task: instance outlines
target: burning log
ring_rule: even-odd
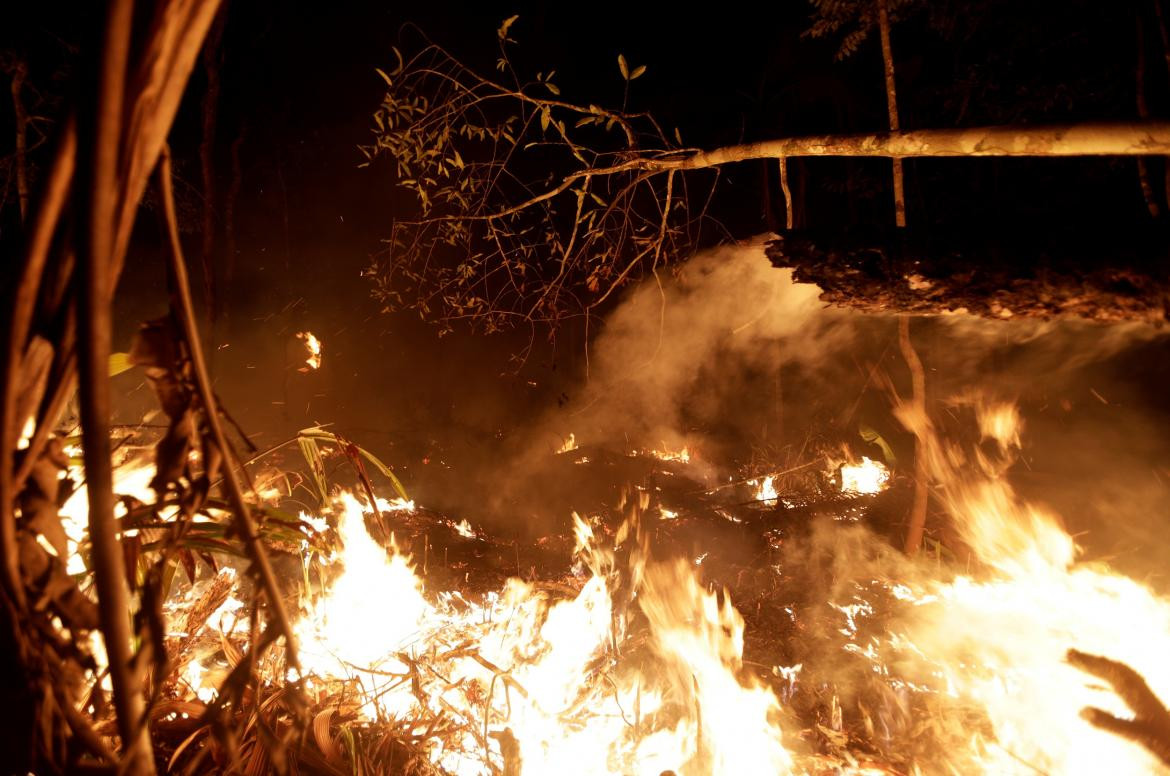
[[[859,230],[837,233],[809,231],[789,232],[770,242],[765,251],[775,267],[794,269],[794,280],[818,285],[824,302],[865,312],[890,312],[933,314],[963,310],[987,318],[1005,319],[1019,316],[1041,318],[1063,316],[1102,321],[1139,320],[1165,322],[1170,294],[1170,279],[1165,258],[1170,254],[1170,233],[1152,227],[1119,241],[1116,234],[1080,230],[989,233],[932,232],[924,230]],[[1109,266],[1102,265],[1102,257],[1109,257]]]

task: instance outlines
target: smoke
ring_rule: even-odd
[[[913,437],[894,416],[893,408],[909,394],[909,375],[899,348],[896,316],[868,315],[825,306],[816,287],[793,282],[791,271],[774,268],[763,254],[763,238],[706,252],[685,263],[677,275],[653,278],[630,291],[590,344],[589,377],[572,401],[540,416],[506,465],[506,486],[491,494],[502,515],[516,507],[536,523],[549,508],[567,512],[565,503],[542,501],[541,492],[566,490],[564,479],[541,468],[571,432],[579,444],[607,446],[614,451],[689,447],[693,454],[692,473],[702,476],[728,475],[752,461],[763,466],[802,462],[820,450],[848,448],[855,454],[882,455],[862,434],[875,430],[902,464],[912,457]],[[1113,548],[1132,547],[1153,530],[1146,515],[1169,512],[1170,441],[1160,430],[1170,419],[1170,403],[1159,389],[1170,376],[1166,331],[1146,324],[1099,324],[1084,321],[988,320],[958,314],[912,319],[911,335],[927,370],[928,405],[944,434],[957,432],[956,407],[972,395],[1020,404],[1025,420],[1025,446],[1015,471],[1022,494],[1067,515],[1068,525]],[[1122,519],[1121,511],[1144,517]]]
[[[680,444],[698,437],[720,435],[752,436],[767,418],[767,405],[773,398],[776,375],[787,366],[796,366],[804,375],[820,372],[853,341],[857,328],[843,315],[823,308],[817,287],[793,283],[791,270],[775,270],[763,254],[763,238],[747,244],[723,247],[700,255],[686,264],[677,278],[642,284],[611,314],[592,348],[591,375],[586,395],[569,416],[580,437],[603,439],[625,437],[641,445]]]

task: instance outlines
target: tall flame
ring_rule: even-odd
[[[1079,714],[1086,705],[1130,716],[1118,699],[1065,661],[1069,647],[1123,661],[1144,675],[1152,689],[1163,698],[1170,697],[1170,603],[1142,585],[1101,565],[1078,564],[1076,545],[1054,516],[1019,499],[1004,475],[1020,436],[1020,420],[1014,406],[981,404],[975,408],[984,439],[998,449],[998,458],[984,446],[969,455],[955,446],[941,444],[926,419],[903,409],[902,420],[917,434],[945,504],[963,538],[988,571],[979,575],[959,575],[953,582],[928,584],[920,591],[914,615],[901,634],[921,657],[923,673],[940,677],[949,696],[987,716],[992,735],[970,734],[970,748],[953,752],[951,767],[984,773],[1139,774],[1157,771],[1152,756],[1133,744],[1093,728]]]
[[[317,370],[321,367],[322,359],[322,343],[312,332],[308,331],[297,332],[297,338],[303,340],[306,349],[307,355],[304,362],[307,366],[299,371]]]
[[[505,760],[521,763],[524,776],[564,773],[568,762],[574,774],[648,773],[725,774],[784,771],[791,761],[780,740],[778,700],[765,686],[741,682],[744,621],[727,599],[706,591],[686,562],[657,563],[635,548],[628,568],[616,568],[613,552],[596,546],[593,532],[586,521],[577,518],[578,553],[592,573],[574,598],[554,602],[532,585],[512,578],[501,591],[474,605],[458,594],[443,594],[431,603],[408,558],[392,546],[387,552],[365,531],[363,507],[351,496],[343,494],[338,528],[346,548],[339,560],[346,568],[299,627],[305,666],[317,675],[353,678],[363,690],[365,716],[419,719],[440,709],[465,721],[468,730],[453,743],[435,741],[431,755],[436,765],[457,775],[485,772],[485,746],[495,769]],[[650,654],[640,660],[618,660],[629,607],[638,606],[648,622]],[[636,526],[621,532],[641,548]],[[487,740],[476,737],[486,720]],[[401,676],[425,677],[404,683]],[[430,673],[410,664],[428,664]]]

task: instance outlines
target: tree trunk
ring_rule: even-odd
[[[629,163],[625,168],[655,170],[680,169],[701,169],[723,164],[761,158],[806,157],[1034,157],[1170,155],[1170,121],[1135,122],[1095,122],[1050,126],[991,126],[967,128],[913,130],[877,134],[809,136],[777,139],[700,151],[680,159],[647,159]],[[592,175],[604,174],[605,169],[589,171]]]
[[[1136,107],[1139,117],[1147,121],[1150,116],[1145,91],[1146,58],[1145,51],[1145,37],[1140,12],[1136,17],[1136,52],[1135,75]],[[1154,218],[1158,218],[1161,210],[1154,193],[1151,181],[1148,162],[1145,157],[1138,157],[1136,161],[1140,187],[1150,215]]]
[[[1014,317],[1048,318],[1063,317],[1103,321],[1139,320],[1155,323],[1166,321],[1170,310],[1170,229],[1151,221],[1144,229],[1114,230],[1105,225],[1089,225],[1081,231],[1031,233],[1006,227],[1000,232],[984,229],[968,232],[915,229],[800,231],[782,235],[766,247],[773,265],[794,268],[796,280],[815,284],[822,290],[821,299],[836,306],[872,313],[938,314],[961,309],[973,315],[1001,320]],[[1110,256],[1109,266],[1101,267],[1100,256]]]
[[[17,187],[20,215],[22,224],[26,221],[29,202],[29,189],[27,167],[28,113],[24,106],[22,95],[23,84],[27,74],[27,65],[21,60],[14,65],[11,81],[11,91],[15,120],[15,162]]]
[[[219,306],[216,284],[214,255],[216,244],[216,215],[218,204],[214,161],[215,141],[220,89],[220,70],[222,62],[221,42],[225,20],[225,10],[221,9],[204,44],[202,59],[207,83],[201,106],[202,114],[200,154],[203,199],[200,260],[202,270],[205,311],[212,355],[215,351],[214,328]]]
[[[887,0],[878,0],[879,18],[879,29],[884,72],[889,128],[892,133],[899,131],[900,125],[896,91],[895,70],[890,37],[890,25]],[[906,223],[902,159],[895,155],[892,159],[893,193],[895,209],[895,225],[903,228]]]
[[[115,521],[109,419],[110,394],[108,368],[112,334],[111,313],[114,280],[110,272],[116,241],[115,232],[123,106],[133,18],[133,0],[114,0],[109,5],[94,89],[87,90],[89,101],[80,112],[82,162],[78,168],[85,184],[79,187],[85,207],[78,258],[81,275],[80,300],[80,344],[81,416],[89,514],[88,525],[103,640],[106,650],[118,725],[130,774],[154,773],[148,727],[142,723],[145,707],[140,681],[132,664],[131,606],[124,571],[123,555]]]

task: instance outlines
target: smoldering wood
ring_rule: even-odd
[[[956,232],[924,229],[869,229],[838,232],[800,231],[786,233],[769,242],[765,252],[775,267],[793,269],[795,281],[815,284],[822,289],[821,299],[831,305],[869,313],[937,314],[961,311],[991,319],[1068,317],[1106,322],[1143,321],[1159,324],[1166,321],[1170,295],[1170,230],[1155,225],[1126,233],[1101,229],[1018,229]]]

